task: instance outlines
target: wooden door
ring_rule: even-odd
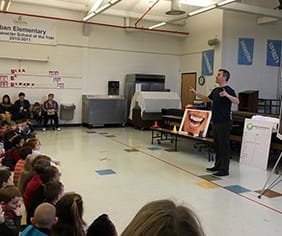
[[[182,108],[186,108],[184,107],[188,104],[193,104],[193,102],[195,98],[195,96],[189,92],[189,90],[191,87],[196,89],[196,83],[197,73],[183,73],[182,75],[181,92],[181,96]]]

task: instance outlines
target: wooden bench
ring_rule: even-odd
[[[274,150],[282,151],[282,143],[271,143],[270,148]]]
[[[177,151],[177,147],[178,137],[179,136],[178,132],[174,132],[171,130],[163,128],[159,128],[151,127],[152,134],[151,143],[152,144],[154,144],[154,140],[156,139],[159,145],[161,142],[162,141],[171,141],[169,142],[174,143],[174,150]]]
[[[282,142],[279,143],[275,142],[271,142],[270,147],[270,149],[275,150],[282,151]],[[230,140],[236,142],[237,142],[241,144],[242,142],[242,136],[236,135],[230,135]]]
[[[187,135],[176,132],[174,132],[171,130],[163,128],[157,128],[151,127],[152,134],[151,143],[152,144],[154,144],[154,140],[158,140],[157,141],[159,145],[162,141],[169,141],[174,144],[174,150],[177,151],[178,149],[178,139],[179,137],[183,137],[188,138],[206,143],[210,146],[212,145],[214,141],[213,138],[207,137],[204,138],[192,136],[193,135]],[[271,142],[270,149],[275,150],[282,151],[282,143]],[[236,142],[240,144],[242,143],[242,136],[236,135],[232,135],[231,133],[230,137],[230,141],[232,141]],[[209,160],[213,159],[212,158],[212,152],[211,147],[209,147],[208,150]],[[195,144],[194,147],[196,148]]]
[[[230,138],[230,140],[236,142],[242,143],[242,137],[238,135],[232,135],[231,133]]]
[[[213,138],[205,137],[206,138],[200,137],[198,137],[190,135],[182,134],[178,132],[173,132],[173,130],[171,130],[163,128],[157,127],[159,128],[151,127],[152,134],[151,143],[152,144],[154,144],[154,140],[158,140],[157,141],[159,145],[162,141],[169,141],[172,143],[174,143],[174,151],[177,151],[178,146],[178,137],[183,137],[188,138],[206,143],[209,145],[208,150],[208,159],[209,161],[213,159],[212,156],[212,150],[211,145],[212,145],[214,141]]]
[[[162,133],[159,137],[152,138],[152,143],[155,138],[157,139],[160,138],[157,143],[159,143],[164,140],[170,140],[172,143],[175,142],[175,150],[177,150],[177,138],[178,136],[191,138],[195,140],[199,140],[199,141],[208,143],[213,143],[213,138],[204,138],[196,137],[189,135],[185,135],[177,133],[173,133],[172,130],[159,128],[157,129],[162,129]],[[175,125],[178,129],[179,128],[182,118],[181,116],[169,115],[162,115],[163,124],[171,128]],[[258,113],[243,112],[239,111],[232,111],[232,115],[235,119],[236,121],[236,117],[241,117],[242,119],[241,123],[239,124],[235,122],[233,123],[232,128],[232,129],[236,129],[242,127],[245,118],[248,118]],[[274,142],[272,139],[270,147],[271,150],[275,150],[282,151],[282,142],[278,142],[274,140]],[[231,134],[230,137],[230,141],[232,141],[241,145],[242,141],[242,135],[235,134]],[[267,115],[273,117],[279,117],[276,115],[271,115]]]

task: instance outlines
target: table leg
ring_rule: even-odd
[[[178,138],[177,134],[175,134],[175,151],[177,151],[177,144]]]

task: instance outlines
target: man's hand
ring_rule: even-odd
[[[195,89],[191,87],[190,86],[189,92],[193,94],[194,95],[198,94],[197,93]]]
[[[239,104],[240,102],[238,98],[231,95],[226,92],[224,88],[223,87],[223,91],[222,91],[218,94],[222,97],[224,97],[228,98],[231,102],[235,104]]]
[[[222,97],[227,97],[230,95],[225,91],[224,87],[223,90],[218,94]]]

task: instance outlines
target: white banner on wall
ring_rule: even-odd
[[[0,40],[13,42],[26,43],[41,44],[56,45],[56,23],[52,21],[37,19],[32,17],[13,15],[4,14],[0,14]]]

